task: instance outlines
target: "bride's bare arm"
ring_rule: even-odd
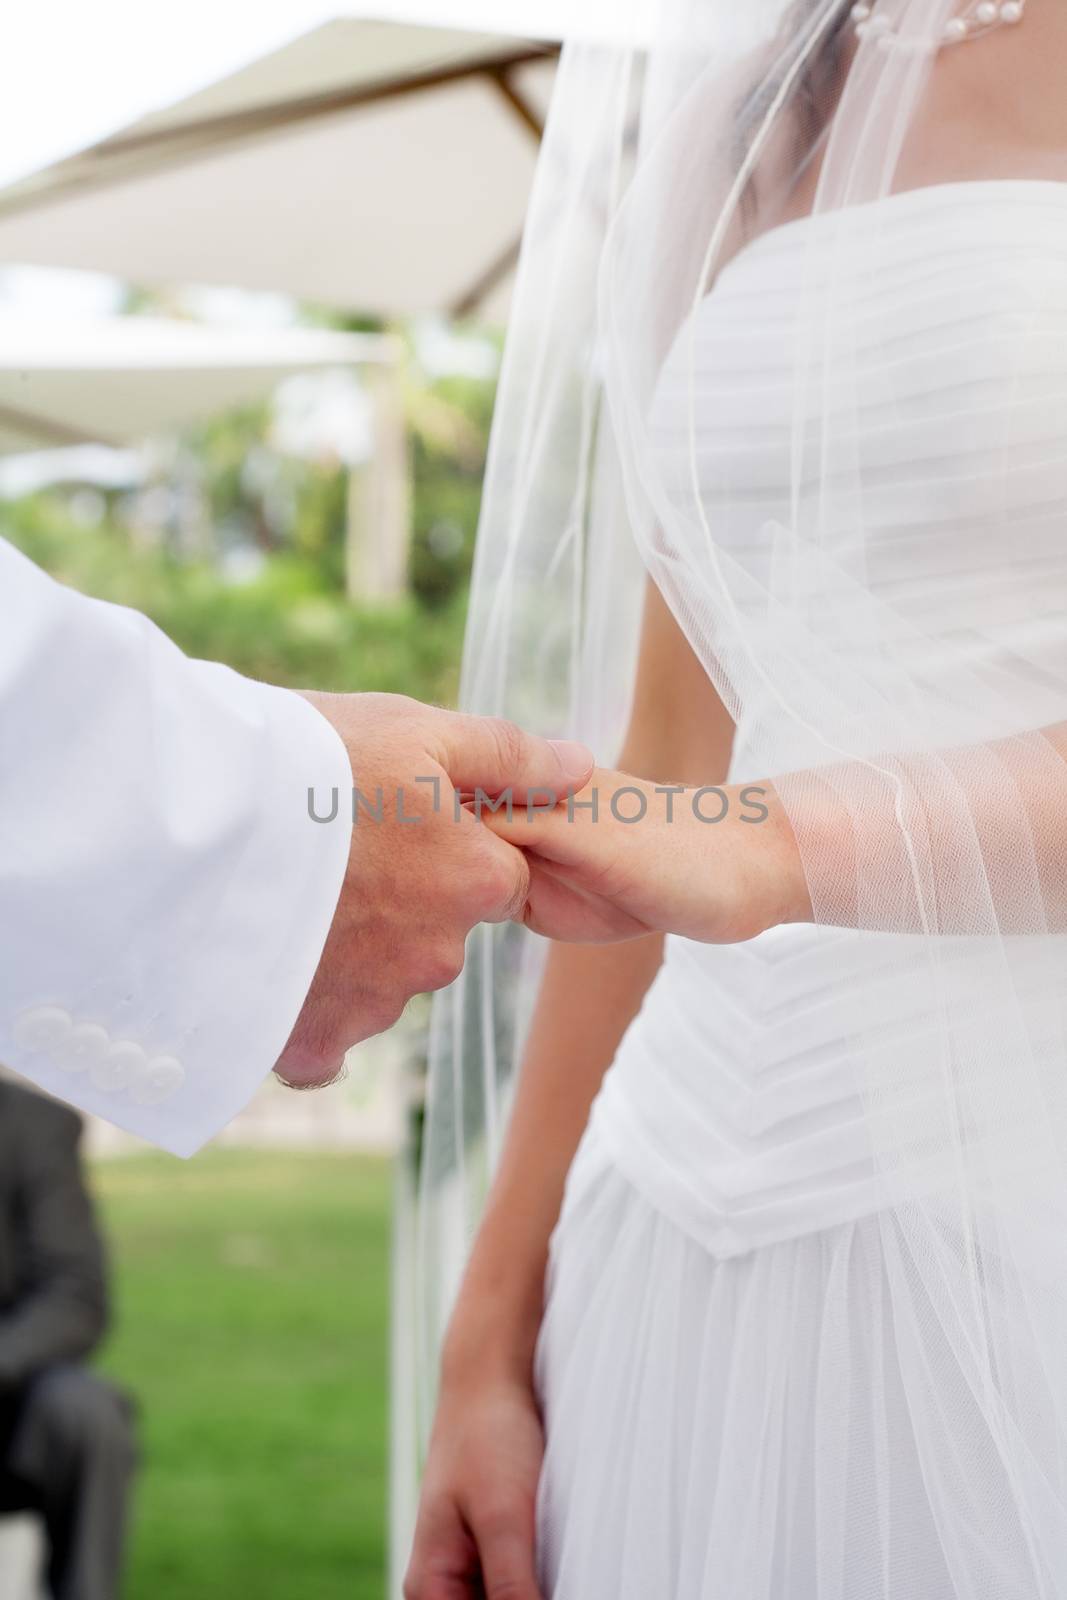
[[[832,765],[714,792],[676,791],[617,772],[597,771],[578,808],[487,819],[497,832],[530,852],[533,868],[526,920],[544,934],[577,940],[634,939],[657,927],[705,942],[740,942],[782,923],[814,920],[876,931],[957,935],[986,931],[1010,935],[1067,932],[1067,724],[1062,723],[977,745]],[[802,815],[803,855],[790,820]],[[587,806],[594,791],[599,802],[596,816]],[[641,825],[625,820],[642,807]]]
[[[601,947],[555,946],[551,949],[518,1084],[514,1110],[487,1212],[474,1247],[445,1345],[440,1399],[406,1589],[408,1600],[432,1600],[479,1570],[520,1600],[533,1596],[533,1514],[541,1441],[532,1385],[532,1356],[540,1319],[548,1240],[560,1208],[564,1181],[601,1080],[662,959],[662,936],[654,933],[627,943]],[[719,783],[726,777],[733,732],[729,717],[654,586],[648,587],[633,711],[621,763],[652,778],[671,772],[680,783]]]
[[[558,1214],[564,1180],[599,1084],[661,961],[662,936],[654,932],[629,948],[556,945],[550,951],[517,1089],[515,1109],[486,1216],[471,1261],[461,1310],[445,1353],[446,1365],[464,1365],[472,1338],[481,1360],[485,1335],[471,1326],[490,1305],[505,1358],[527,1364],[536,1330],[548,1236]],[[646,593],[640,660],[632,716],[619,764],[651,781],[668,772],[679,784],[718,783],[727,777],[733,725],[654,584]],[[502,1319],[514,1324],[501,1331]]]

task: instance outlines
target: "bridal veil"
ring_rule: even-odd
[[[1019,604],[1009,578],[988,589],[977,557],[952,575],[886,515],[877,438],[861,422],[874,386],[895,427],[914,430],[914,469],[971,541],[999,540],[1001,571],[1039,568],[1067,537],[1061,419],[1067,415],[1067,277],[1032,244],[998,252],[992,315],[970,316],[974,278],[988,269],[962,235],[952,271],[892,266],[894,197],[922,188],[943,229],[964,184],[1016,185],[1067,208],[1067,119],[1030,113],[1017,44],[1039,9],[938,0],[884,0],[854,9],[832,0],[660,0],[647,31],[627,42],[565,49],[533,196],[504,361],[475,569],[462,692],[464,708],[588,742],[611,765],[626,721],[644,582],[656,583],[747,740],[747,780],[774,779],[789,809],[817,919],[884,943],[880,1004],[844,980],[835,998],[862,1083],[864,1116],[881,1187],[880,1219],[896,1334],[927,1491],[962,1594],[995,1597],[1000,1553],[1025,1566],[1032,1596],[1067,1596],[1067,936],[1067,769],[1051,730],[1067,721],[1067,650],[1049,642],[1067,595]],[[429,1422],[437,1347],[500,1145],[541,951],[533,937],[513,926],[476,931],[464,976],[434,1004],[418,1230],[419,1412]],[[728,454],[702,461],[698,415],[714,379],[697,360],[698,310],[732,260],[778,230],[798,228],[795,334],[790,336],[789,515],[769,521]],[[959,323],[964,370],[976,339],[982,348],[951,416],[916,393],[925,312]],[[667,367],[691,417],[681,447],[664,451],[658,424]],[[924,582],[954,595],[952,627],[925,625]],[[944,476],[945,432],[972,445],[969,469]],[[1021,406],[1051,419],[1046,429],[1022,425]],[[870,281],[858,337],[855,284]],[[916,309],[902,333],[894,299]]]

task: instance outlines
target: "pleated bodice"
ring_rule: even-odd
[[[752,574],[751,593],[765,593],[779,529],[796,516],[798,476],[820,473],[820,534],[842,579],[818,594],[843,672],[851,649],[870,651],[863,627],[847,616],[850,573],[894,621],[893,651],[913,683],[958,706],[957,736],[979,739],[1041,726],[1062,716],[1067,653],[1067,184],[1002,180],[944,185],[896,194],[868,206],[862,270],[849,271],[834,212],[788,223],[756,239],[729,263],[696,314],[687,357],[672,353],[661,379],[652,421],[661,477],[683,502],[692,486],[692,446],[709,523],[735,573]],[[792,925],[730,949],[668,938],[664,964],[605,1081],[593,1113],[616,1161],[633,1183],[711,1252],[722,1257],[865,1215],[884,1202],[863,1113],[855,1019],[862,1004],[864,1037],[918,1051],[932,1029],[918,939],[826,927]],[[739,724],[730,779],[745,783],[810,764],[810,754],[772,695],[756,692]],[[831,322],[803,353],[805,288],[834,272]],[[1021,993],[1039,952],[1022,940],[1013,954]],[[823,369],[826,337],[839,341],[848,358]],[[797,451],[797,395],[806,417]],[[990,725],[990,704],[1002,708],[1003,726]]]

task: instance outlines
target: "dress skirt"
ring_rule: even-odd
[[[536,1372],[547,1434],[537,1539],[545,1600],[1067,1600],[1067,1342],[1063,936],[1045,915],[1043,851],[1009,819],[1040,810],[999,754],[982,782],[989,818],[962,777],[923,794],[908,865],[896,879],[897,831],[841,843],[842,906],[871,909],[872,928],[786,923],[742,944],[711,946],[667,936],[663,964],[605,1077],[573,1167],[552,1245]],[[825,728],[863,752],[899,751],[900,706],[922,701],[920,752],[1042,727],[1062,717],[1067,569],[1064,398],[1067,394],[1067,184],[1003,179],[921,187],[882,198],[849,253],[836,208],[762,232],[720,270],[660,370],[647,418],[661,557],[698,628],[714,593],[733,593],[728,631],[773,640],[773,666],[733,686],[740,708],[728,781],[757,784],[832,758]],[[921,867],[940,936],[894,933],[894,883],[908,905]],[[983,939],[1022,883],[1033,885],[1032,937]],[[832,378],[822,324],[811,333],[811,287],[833,284]],[[968,850],[975,856],[973,914],[953,926]],[[834,716],[806,725],[817,678]],[[794,553],[811,545],[810,589],[799,578]],[[725,559],[700,566],[711,535]],[[830,864],[816,827],[813,864]],[[693,528],[696,487],[707,541]]]
[[[891,1312],[885,1222],[875,1215],[721,1260],[714,1257],[645,1198],[615,1164],[595,1111],[569,1174],[561,1216],[551,1241],[544,1318],[536,1354],[536,1378],[547,1433],[538,1507],[538,1562],[544,1600],[954,1600],[971,1590],[955,1588],[922,1471]],[[996,1600],[1024,1594],[1007,1568]]]

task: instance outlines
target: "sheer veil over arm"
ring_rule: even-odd
[[[1023,26],[947,45],[952,0],[879,0],[873,29],[833,0],[663,0],[655,36],[634,48],[565,51],[528,224],[486,484],[463,688],[466,706],[588,740],[610,761],[626,718],[642,582],[654,580],[736,724],[735,778],[774,780],[796,835],[817,922],[877,944],[880,1005],[843,983],[833,998],[861,1080],[863,1112],[886,1199],[879,1219],[910,1414],[942,1546],[959,1594],[973,1600],[1067,1596],[1067,872],[1062,843],[1067,812],[1067,472],[1067,112],[1055,92],[1028,100],[1036,36],[1047,37],[1048,72],[1063,71],[1067,15],[1031,0]],[[480,931],[466,975],[436,1006],[423,1157],[420,1290],[424,1415],[432,1402],[436,1347],[499,1144],[538,954],[521,929]],[[758,289],[766,297],[766,347],[735,349],[732,317]],[[765,375],[786,353],[786,401]],[[785,460],[786,502],[764,492]]]

